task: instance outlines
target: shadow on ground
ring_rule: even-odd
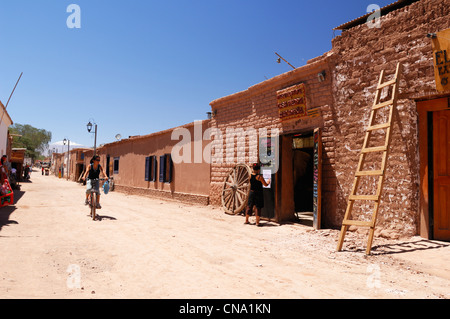
[[[16,205],[19,200],[21,199],[25,192],[19,190],[15,190],[14,193],[14,205],[7,206],[3,207],[0,208],[0,232],[4,226],[7,226],[11,224],[18,224],[18,222],[13,220],[11,220],[11,216],[16,209]]]
[[[372,251],[374,255],[384,255],[397,254],[411,252],[415,251],[426,250],[437,249],[445,247],[450,246],[450,243],[434,241],[425,239],[421,240],[408,242],[405,242],[392,244],[380,245],[372,247]]]

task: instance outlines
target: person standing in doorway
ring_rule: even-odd
[[[246,210],[246,215],[245,224],[249,224],[249,216],[252,215],[253,207],[256,206],[256,226],[261,226],[260,223],[261,210],[264,206],[263,186],[268,186],[270,183],[270,179],[266,182],[262,175],[260,173],[260,164],[256,162],[253,166],[253,171],[251,175],[250,182],[251,186],[248,200],[248,204]]]

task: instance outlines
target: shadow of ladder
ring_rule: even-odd
[[[343,221],[337,248],[341,252],[346,232],[350,226],[369,227],[369,233],[366,254],[369,255],[371,250],[377,216],[379,207],[385,172],[388,154],[391,138],[391,127],[394,109],[397,105],[399,78],[402,64],[398,63],[395,74],[393,79],[385,82],[385,71],[382,69],[376,91],[374,103],[372,107],[368,126],[366,130],[363,145],[361,150],[358,164],[351,192],[348,198],[347,207]],[[351,220],[354,202],[359,200],[366,201],[374,201],[374,206],[371,221]],[[361,178],[367,176],[378,176],[378,183],[375,195],[356,195]],[[370,153],[378,153],[382,151],[381,166],[380,170],[362,170],[364,166],[366,155]],[[372,132],[378,130],[382,130],[386,129],[385,140],[385,145],[373,147],[368,147],[371,137]],[[387,123],[375,124],[376,111],[389,106],[389,114]],[[380,103],[382,90],[388,86],[392,86],[392,92],[391,99]]]

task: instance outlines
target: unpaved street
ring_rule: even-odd
[[[51,176],[42,176],[39,171],[33,171],[30,183],[22,183],[21,192],[16,192],[16,205],[0,209],[0,298],[251,298],[450,298],[450,243],[425,240],[417,237],[396,241],[375,238],[373,256],[364,256],[366,237],[349,232],[342,252],[334,252],[339,232],[335,230],[315,231],[305,225],[265,223],[263,227],[243,224],[243,216],[228,216],[217,208],[196,206],[112,192],[102,196],[102,208],[99,221],[92,221],[88,216],[88,209],[84,204],[84,186]]]

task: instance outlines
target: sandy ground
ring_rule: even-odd
[[[16,193],[16,205],[0,208],[0,298],[175,298],[290,299],[313,298],[450,298],[450,243],[427,240],[417,237],[397,241],[374,238],[373,255],[364,256],[366,237],[355,233],[348,233],[343,252],[335,252],[339,232],[335,230],[315,231],[306,225],[265,223],[263,227],[243,224],[244,217],[225,215],[220,208],[196,206],[112,192],[102,196],[103,209],[99,211],[100,220],[92,221],[88,216],[88,209],[84,204],[84,186],[34,171],[30,183],[22,183],[21,191]]]

